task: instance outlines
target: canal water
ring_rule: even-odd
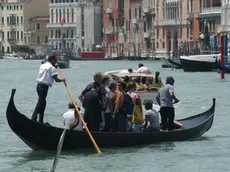
[[[230,135],[229,128],[230,100],[229,95],[230,75],[226,75],[225,80],[220,80],[220,75],[215,72],[191,73],[186,73],[178,69],[162,69],[160,61],[141,61],[153,72],[160,71],[163,82],[168,75],[175,77],[175,92],[180,102],[175,106],[176,112],[176,118],[184,118],[204,111],[212,105],[212,97],[217,99],[215,118],[212,128],[200,138],[194,141],[161,143],[142,147],[119,149],[102,149],[103,154],[100,157],[95,155],[95,150],[63,152],[60,157],[56,172],[113,172],[117,171],[128,172],[137,172],[160,171],[169,172],[173,171],[200,172],[224,172],[229,171],[230,151]],[[17,90],[15,97],[16,106],[20,112],[30,117],[34,109],[37,100],[36,85],[36,79],[41,61],[22,61],[0,60],[0,116],[0,172],[49,172],[52,166],[53,160],[56,152],[38,151],[33,151],[20,140],[12,131],[9,127],[6,118],[6,108],[10,97],[11,89],[16,88]],[[91,82],[93,73],[97,71],[104,72],[110,70],[129,68],[137,69],[139,61],[70,61],[71,68],[62,70],[70,89],[76,100],[80,93],[87,84]],[[48,93],[45,120],[53,125],[62,127],[62,114],[69,109],[67,106],[70,100],[63,84],[55,83]]]

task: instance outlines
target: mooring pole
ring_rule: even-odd
[[[221,35],[221,51],[220,64],[223,65],[224,65],[224,35]],[[221,79],[224,79],[224,70],[221,70]]]

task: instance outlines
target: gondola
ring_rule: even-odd
[[[177,120],[183,127],[183,129],[178,129],[171,131],[163,131],[151,133],[120,133],[92,132],[92,134],[97,143],[99,147],[130,147],[151,144],[159,142],[172,141],[184,141],[200,137],[201,136],[210,129],[213,123],[215,107],[215,99],[213,99],[213,104],[210,109],[200,114],[190,117],[183,119]],[[10,127],[15,134],[26,144],[33,150],[56,150],[59,139],[63,131],[63,128],[59,128],[52,126],[35,122],[31,120],[17,110],[14,103],[14,96],[17,89],[12,89],[10,100],[7,108],[6,115],[7,120]],[[88,135],[85,131],[79,131],[67,130],[63,146],[63,150],[70,150],[84,148],[93,148],[92,143]]]

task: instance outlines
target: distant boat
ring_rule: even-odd
[[[5,59],[18,60],[23,60],[23,57],[19,56],[21,55],[15,54],[7,54],[2,57]]]
[[[65,68],[69,68],[70,66],[70,61],[67,55],[62,56],[64,55],[57,56],[59,55],[55,56],[57,57],[57,62],[59,66],[59,68],[64,69]],[[46,59],[41,62],[43,64],[47,62],[47,59]]]
[[[181,56],[180,59],[183,70],[187,72],[205,71],[212,71],[217,69],[216,61],[220,59],[220,54],[209,54],[207,55],[199,55],[185,56]]]

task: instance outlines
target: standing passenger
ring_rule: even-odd
[[[174,123],[175,113],[174,109],[173,104],[180,102],[179,101],[176,97],[174,93],[174,84],[175,82],[173,77],[170,76],[166,78],[166,85],[160,88],[160,89],[156,98],[157,103],[159,104],[161,108],[160,107],[161,120],[163,127],[164,130],[168,129],[169,130],[173,130]],[[174,103],[173,101],[174,99]]]
[[[87,127],[88,127],[90,131],[99,131],[101,120],[102,122],[102,112],[101,114],[103,107],[102,109],[102,104],[99,93],[101,88],[99,83],[95,82],[94,82],[92,90],[88,91],[84,96],[84,101],[83,105],[85,109],[86,112],[87,110],[87,116],[85,117],[87,122]]]

